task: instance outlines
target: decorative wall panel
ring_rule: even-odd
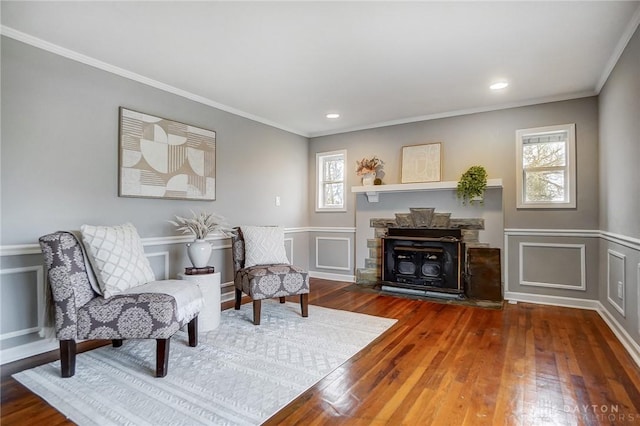
[[[607,301],[624,317],[625,315],[626,283],[625,273],[626,256],[623,254],[609,249],[607,252]]]
[[[351,271],[351,241],[349,238],[337,237],[316,237],[316,268]]]
[[[543,287],[557,288],[586,291],[586,249],[584,244],[545,243],[533,242],[520,242],[519,247],[519,281],[521,285]]]

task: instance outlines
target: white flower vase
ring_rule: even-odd
[[[374,182],[376,177],[376,173],[367,173],[362,176],[362,184],[363,186],[367,186],[374,185]]]
[[[187,253],[190,260],[195,268],[203,268],[207,266],[211,255],[212,249],[211,244],[203,239],[197,239],[192,243],[186,244],[187,248]]]

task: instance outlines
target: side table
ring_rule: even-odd
[[[206,332],[214,329],[218,327],[220,322],[221,306],[221,287],[220,289],[221,276],[220,272],[210,274],[188,275],[181,273],[178,274],[178,279],[191,281],[196,283],[202,292],[204,299],[204,305],[198,317],[198,328],[199,332]]]

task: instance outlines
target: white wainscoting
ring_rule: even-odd
[[[607,252],[607,299],[610,304],[615,309],[624,317],[625,316],[626,294],[626,276],[625,272],[626,266],[626,256],[613,250],[609,249]],[[616,300],[611,297],[611,285],[614,284],[617,290],[618,283],[611,283],[611,275],[613,271],[612,268],[612,258],[620,259],[622,264],[620,269],[616,275],[621,278],[622,288],[622,293],[621,297],[622,305],[621,307]]]
[[[520,300],[518,295],[525,293],[512,292],[509,283],[509,260],[512,255],[509,249],[509,239],[512,237],[522,236],[527,237],[567,237],[590,238],[601,238],[601,232],[597,230],[548,229],[524,229],[508,228],[504,230],[504,264],[503,268],[504,286],[504,298],[508,300]],[[523,264],[521,258],[519,258],[519,265]]]
[[[289,250],[288,257],[289,263],[294,264],[294,246],[293,248],[294,243],[294,239],[292,238],[284,238],[285,246],[288,241],[289,243]]]
[[[11,331],[0,335],[0,340],[31,334],[39,332],[40,328],[43,323],[44,308],[45,274],[43,265],[27,266],[0,270],[0,275],[4,277],[13,274],[35,272],[35,284],[37,291],[38,327],[28,327],[23,329]],[[59,348],[57,339],[41,339],[36,341],[0,350],[0,364],[3,364],[32,356]],[[0,245],[0,256],[4,257],[32,255],[42,255],[40,244]],[[167,237],[142,238],[144,248],[167,245],[182,244],[192,242],[194,238],[187,236],[171,236]],[[165,251],[145,253],[146,258],[163,257],[164,278],[168,278],[170,273],[170,251]],[[220,250],[229,249],[233,246],[228,242],[228,237],[217,235],[212,235],[206,239],[211,242],[213,250]],[[233,282],[222,284],[223,288],[233,287]],[[299,232],[296,228],[292,232]]]
[[[0,257],[11,256],[15,256],[35,254],[41,254],[41,249],[38,243],[32,244],[8,245],[0,246]],[[143,247],[151,247],[161,245],[170,245],[182,243],[188,243],[193,242],[193,237],[185,236],[167,236],[163,237],[153,237],[141,238]],[[229,237],[221,235],[211,235],[206,238],[206,240],[212,242],[213,249],[231,248],[231,244],[216,245],[215,242],[228,240]],[[290,231],[285,230],[286,233]]]
[[[31,266],[15,268],[5,269],[0,270],[0,275],[20,274],[23,273],[35,272],[36,278],[35,287],[36,285],[37,299],[37,316],[36,321],[38,325],[35,327],[30,327],[7,332],[0,334],[0,340],[3,340],[12,338],[37,332],[40,330],[44,322],[44,268],[40,265],[35,266]]]
[[[509,238],[513,236],[532,236],[565,237],[597,238],[627,247],[640,252],[640,239],[598,230],[555,230],[505,229],[504,245],[505,249],[505,299],[515,302],[524,302],[557,306],[595,310],[609,327],[630,355],[636,364],[640,367],[640,344],[628,333],[624,327],[603,303],[599,300],[581,299],[577,298],[515,292],[509,290],[508,279]],[[640,263],[637,268],[638,317],[639,321],[637,325],[638,333],[640,333]],[[606,282],[599,285],[607,285],[607,293],[610,288],[608,276]],[[619,312],[620,307],[613,303],[613,309]],[[627,284],[626,280],[623,286],[625,296]],[[608,262],[611,255],[607,254]]]
[[[504,240],[505,298],[510,300],[543,304],[596,310],[618,338],[637,364],[640,366],[640,346],[605,307],[601,302],[594,300],[513,292],[509,291],[508,280],[509,236],[541,236],[599,238],[640,251],[640,240],[630,237],[597,230],[559,230],[505,229]],[[56,339],[43,339],[38,341],[0,351],[0,363],[6,363],[56,349],[58,345]],[[21,244],[17,245],[0,246],[0,256],[13,256],[41,254],[39,244]],[[304,228],[286,228],[285,234],[306,232],[355,234],[355,227],[306,227]],[[44,275],[42,266],[27,266],[23,268],[15,268],[0,270],[0,274],[8,274],[41,270],[36,279],[40,303],[43,304]],[[185,236],[171,236],[169,237],[145,238],[142,243],[146,247],[191,242],[192,238]],[[329,280],[355,282],[355,276],[315,271],[309,271],[310,276]],[[212,241],[214,250],[232,248],[226,237],[212,236],[207,239]],[[223,301],[233,300],[234,286],[232,280],[222,283]],[[350,244],[345,254],[350,260],[351,250]],[[640,282],[640,264],[638,264],[637,273],[638,282]],[[160,253],[149,253],[150,256],[160,256]],[[638,286],[638,301],[640,301],[640,286]],[[637,315],[640,319],[640,302]],[[640,334],[640,320],[637,326]]]
[[[519,242],[519,281],[521,285],[539,287],[558,288],[562,289],[586,291],[586,248],[585,244],[573,244],[551,243],[529,242]],[[525,270],[524,266],[525,262],[525,247],[539,247],[546,248],[550,250],[557,249],[574,249],[579,250],[580,256],[580,260],[578,265],[571,265],[571,267],[579,268],[580,274],[580,285],[574,285],[546,282],[538,282],[525,280]]]
[[[351,239],[343,237],[315,237],[315,267],[325,269],[342,270],[351,271]],[[347,266],[335,265],[324,265],[320,264],[319,257],[319,250],[321,241],[341,241],[346,242],[345,250],[344,255],[347,261]]]
[[[145,256],[148,258],[163,256],[164,258],[164,275],[162,279],[168,279],[169,275],[169,253],[168,251],[165,251],[161,252],[145,253]]]

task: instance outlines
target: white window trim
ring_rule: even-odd
[[[517,195],[516,200],[518,209],[547,209],[570,208],[576,208],[576,188],[577,184],[576,167],[576,144],[575,123],[567,124],[525,129],[520,129],[516,131],[516,187]],[[524,201],[525,192],[523,186],[524,182],[523,175],[523,139],[528,136],[535,134],[554,133],[552,132],[565,131],[568,133],[566,157],[567,164],[566,168],[567,172],[566,187],[565,189],[568,195],[568,201],[528,202]]]
[[[347,161],[347,150],[338,150],[334,151],[316,153],[316,172],[315,185],[316,189],[315,200],[315,212],[346,212],[347,210],[346,206],[347,188],[346,181],[347,177],[346,173]],[[337,155],[343,155],[345,167],[344,173],[343,188],[343,205],[340,207],[325,207],[320,205],[320,198],[322,194],[322,189],[321,187],[323,183],[322,176],[321,160],[323,157],[334,156]]]

